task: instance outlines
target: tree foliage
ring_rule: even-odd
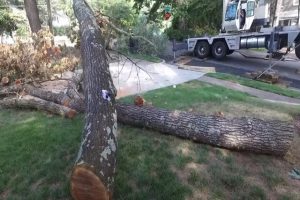
[[[222,19],[222,0],[213,0],[209,1],[205,0],[190,0],[184,4],[177,8],[173,19],[171,28],[167,32],[170,37],[177,38],[191,36],[196,36],[207,34],[216,34],[221,27]]]
[[[222,0],[213,0],[209,1],[205,0],[177,0],[173,1],[167,0],[134,0],[134,8],[139,11],[143,11],[148,17],[148,21],[157,21],[162,20],[165,5],[172,5],[172,24],[170,28],[166,31],[169,37],[179,39],[185,38],[189,36],[208,34],[215,34],[221,28],[222,16]]]
[[[16,20],[8,11],[4,10],[0,10],[0,35],[1,35],[6,32],[7,33],[11,35],[13,34],[11,33],[17,29],[17,25]]]
[[[143,11],[145,15],[149,16],[148,17],[148,21],[158,21],[162,19],[163,13],[164,12],[162,8],[163,8],[164,5],[170,5],[174,8],[176,8],[179,3],[184,0],[134,0],[134,4],[133,8],[135,8],[137,12]]]
[[[17,21],[16,17],[11,14],[9,9],[8,4],[6,1],[1,0],[0,3],[0,35],[4,34],[2,33],[7,33],[11,35],[13,34],[11,33],[17,29]]]

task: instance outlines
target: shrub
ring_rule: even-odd
[[[167,37],[161,30],[159,26],[159,24],[151,22],[147,24],[147,20],[145,16],[140,16],[137,23],[132,29],[131,31],[134,36],[139,36],[138,38],[134,38],[137,44],[136,51],[136,53],[143,54],[154,55],[156,56],[162,53],[166,47],[167,41],[168,41]],[[118,46],[119,50],[126,51],[130,50],[129,49],[129,37],[127,36],[121,36],[118,40]],[[145,40],[141,37],[145,38],[150,41],[154,44],[154,46],[150,44]]]

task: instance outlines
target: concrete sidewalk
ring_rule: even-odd
[[[134,60],[138,63],[136,63],[139,67],[136,66],[130,62],[120,63],[116,62],[114,63],[110,63],[110,71],[112,75],[115,86],[118,91],[117,98],[118,98],[130,95],[142,93],[147,91],[169,86],[183,83],[191,80],[198,79],[206,73],[178,69],[177,66],[171,65],[164,62],[158,63],[154,63],[142,60],[138,61]]]
[[[280,95],[265,91],[241,85],[237,83],[235,83],[228,81],[218,79],[205,76],[201,76],[203,77],[198,78],[198,80],[215,85],[221,86],[226,88],[238,91],[243,92],[270,102],[281,103],[291,105],[300,105],[300,99],[293,98]]]

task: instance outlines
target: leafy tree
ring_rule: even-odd
[[[209,34],[216,34],[221,27],[222,19],[222,0],[213,0],[209,1],[205,0],[189,0],[179,6],[175,9],[173,18],[172,25],[167,31],[168,36],[172,38],[181,39],[190,36]]]
[[[137,10],[135,11],[140,12],[142,9],[144,13],[144,14],[148,16],[148,21],[158,21],[162,19],[163,13],[164,12],[162,8],[163,8],[164,5],[170,5],[174,8],[176,8],[178,4],[180,5],[183,1],[187,1],[185,0],[134,0],[134,5],[133,7]]]
[[[7,33],[11,35],[13,34],[11,33],[17,29],[17,24],[16,20],[12,14],[11,14],[9,10],[8,3],[6,1],[2,0],[0,2],[0,35],[3,35],[3,33]]]

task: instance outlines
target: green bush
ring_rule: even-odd
[[[131,33],[135,36],[142,36],[134,39],[136,43],[136,53],[142,54],[153,55],[158,55],[165,50],[168,39],[166,34],[161,31],[159,24],[151,22],[152,23],[147,23],[147,20],[145,16],[140,16],[137,21],[136,25],[132,27]],[[127,36],[122,36],[118,38],[118,49],[124,51],[128,51],[129,49],[129,37]],[[151,41],[154,45],[154,46],[148,43],[150,42],[148,42],[141,38],[141,37],[146,38],[146,39]]]

